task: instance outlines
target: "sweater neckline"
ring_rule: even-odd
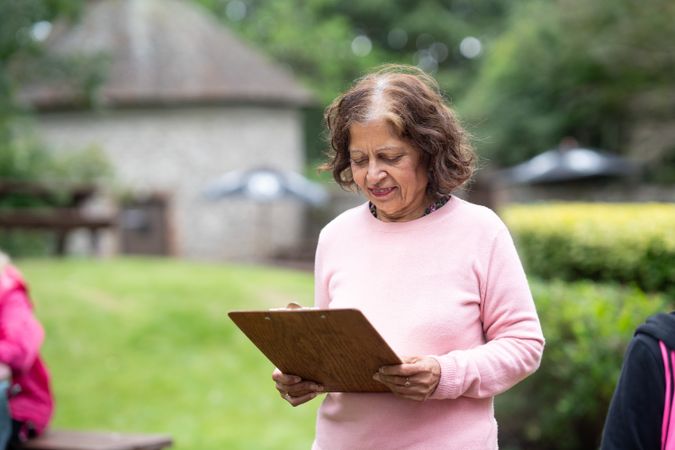
[[[376,231],[382,232],[393,233],[407,232],[425,228],[442,220],[451,214],[459,204],[460,200],[452,194],[444,206],[436,210],[431,213],[410,221],[402,222],[385,222],[378,219],[371,214],[369,207],[368,202],[361,205],[361,213],[367,216],[366,221],[368,227]]]

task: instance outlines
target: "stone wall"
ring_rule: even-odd
[[[104,151],[114,167],[117,193],[145,194],[160,193],[170,198],[170,220],[173,231],[173,246],[176,256],[201,259],[251,259],[274,254],[277,248],[292,245],[301,238],[304,206],[290,200],[271,205],[258,205],[244,199],[232,197],[210,202],[202,194],[208,182],[229,171],[263,166],[302,172],[304,165],[304,147],[301,113],[296,109],[255,107],[194,107],[196,108],[116,110],[97,113],[81,112],[41,114],[39,118],[39,130],[46,142],[57,151],[65,152],[95,145]]]

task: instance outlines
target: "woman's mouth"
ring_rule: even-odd
[[[369,188],[370,193],[375,197],[380,198],[386,197],[388,195],[396,189],[395,187],[387,187],[385,188]]]

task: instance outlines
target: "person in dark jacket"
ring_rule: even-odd
[[[675,410],[673,406],[673,394],[675,390],[675,380],[673,368],[675,361],[675,312],[668,314],[661,313],[648,318],[645,324],[638,327],[627,349],[618,383],[612,398],[604,426],[601,450],[675,450]]]

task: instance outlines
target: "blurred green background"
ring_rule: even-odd
[[[226,316],[229,310],[277,307],[292,300],[304,304],[312,303],[312,280],[308,274],[287,270],[189,263],[172,260],[128,259],[100,262],[73,259],[68,261],[24,260],[19,263],[31,285],[38,316],[48,331],[43,353],[51,371],[57,404],[53,427],[84,429],[166,433],[174,437],[176,449],[279,449],[310,448],[313,434],[314,415],[318,402],[303,408],[293,408],[280,398],[271,379],[273,367]]]
[[[435,76],[475,138],[475,144],[485,163],[497,166],[517,163],[556,145],[564,136],[573,136],[587,146],[640,157],[640,150],[630,138],[636,121],[673,121],[672,103],[675,87],[675,52],[671,43],[675,40],[675,5],[670,0],[655,0],[648,4],[627,0],[572,0],[542,1],[456,0],[400,1],[368,0],[349,2],[334,0],[185,0],[196,2],[212,12],[223,24],[240,34],[248,43],[287,67],[315,93],[320,103],[306,111],[308,158],[312,163],[320,159],[325,146],[320,119],[323,107],[360,75],[379,64],[396,62],[417,65]],[[40,54],[45,25],[60,16],[76,21],[84,0],[0,0],[0,144],[6,159],[0,163],[0,175],[8,174],[7,159],[11,149],[35,145],[20,118],[27,117],[12,99],[17,87],[32,77],[30,73],[10,70],[15,62],[29,60],[32,73],[49,70],[91,95],[105,79],[105,61],[100,58],[69,60],[66,64]],[[675,180],[675,142],[665,142],[651,155],[641,155],[649,167],[646,176],[652,181],[671,183]],[[24,162],[21,170],[38,170]]]

